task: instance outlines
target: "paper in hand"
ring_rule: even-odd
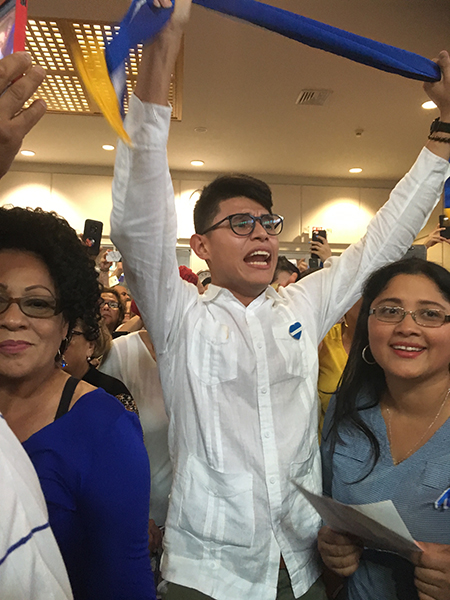
[[[298,488],[320,515],[326,524],[336,531],[354,535],[361,539],[366,547],[396,553],[408,559],[410,558],[411,552],[421,552],[420,547],[415,542],[391,500],[376,503],[361,505],[346,505],[328,497],[315,495],[297,484]]]

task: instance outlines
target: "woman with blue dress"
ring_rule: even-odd
[[[49,520],[67,569],[75,600],[154,600],[155,593],[148,549],[148,533],[150,478],[149,465],[138,417],[124,408],[119,401],[102,390],[63,372],[64,354],[76,323],[81,319],[94,337],[98,333],[99,319],[100,291],[94,266],[76,233],[65,220],[53,213],[17,208],[0,208],[0,411],[28,454],[38,475],[48,508]]]

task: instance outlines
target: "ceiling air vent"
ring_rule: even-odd
[[[296,105],[311,105],[322,106],[328,98],[333,92],[332,90],[318,89],[303,89],[300,93],[296,101]]]

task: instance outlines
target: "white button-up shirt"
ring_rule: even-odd
[[[176,257],[176,219],[173,192],[165,153],[171,109],[143,103],[133,97],[127,125],[134,147],[119,146],[113,188],[114,205],[111,221],[111,233],[124,258],[126,276],[156,350],[169,421],[169,443],[174,476],[166,528],[163,574],[169,581],[195,588],[216,599],[275,600],[281,550],[297,597],[305,593],[321,573],[316,553],[316,537],[321,520],[296,487],[296,482],[314,492],[321,493],[320,459],[318,446],[317,347],[324,335],[357,300],[362,284],[370,272],[404,254],[439,199],[449,163],[424,148],[415,166],[392,193],[389,201],[370,224],[366,236],[343,253],[341,257],[329,259],[322,270],[277,293],[270,287],[246,307],[227,290],[213,286],[201,297],[194,286],[179,279]]]

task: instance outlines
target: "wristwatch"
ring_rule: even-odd
[[[441,132],[450,133],[450,123],[441,122],[438,116],[432,123],[430,127],[430,135],[432,135],[437,132]]]

